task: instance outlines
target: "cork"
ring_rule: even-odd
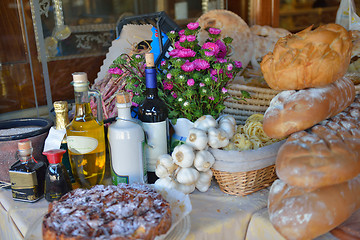
[[[116,99],[117,103],[121,104],[125,104],[130,102],[131,101],[130,98],[130,94],[128,92],[124,91],[119,91],[117,95],[116,94]]]
[[[146,67],[152,67],[156,66],[154,64],[154,57],[153,53],[146,53],[145,56]]]
[[[88,80],[87,73],[83,72],[74,72],[76,73],[72,73],[74,83],[84,83],[88,82]]]
[[[18,149],[21,150],[27,150],[32,148],[31,141],[29,139],[25,139],[18,142]]]
[[[67,110],[68,109],[68,105],[67,101],[56,101],[53,103],[54,109],[54,111],[57,112],[62,112]]]

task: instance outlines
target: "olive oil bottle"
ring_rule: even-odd
[[[70,162],[73,175],[76,182],[80,184],[81,187],[88,188],[101,183],[104,177],[106,156],[104,126],[102,118],[101,103],[101,99],[100,95],[97,91],[89,90],[89,84],[86,73],[82,72],[73,73],[73,82],[76,108],[75,111],[75,115],[73,119],[66,129],[67,140]],[[95,96],[98,106],[97,110],[98,110],[97,118],[94,117],[90,106],[90,96]]]

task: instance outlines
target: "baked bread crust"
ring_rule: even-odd
[[[135,184],[130,185],[124,184],[120,184],[117,186],[111,185],[107,186],[101,185],[97,185],[90,189],[77,189],[65,195],[58,201],[53,202],[49,204],[48,212],[44,217],[42,227],[43,239],[69,240],[92,239],[110,239],[114,240],[133,239],[153,239],[157,236],[166,233],[169,229],[171,225],[171,211],[169,203],[158,193],[154,190],[145,185]]]
[[[336,116],[322,122],[307,130],[292,134],[279,150],[276,161],[276,169],[278,177],[289,185],[304,188],[311,189],[323,187],[344,182],[349,180],[360,174],[360,95],[357,95],[354,102],[347,108]]]
[[[344,76],[333,83],[321,88],[311,88],[298,91],[293,90],[283,91],[278,94],[271,100],[270,105],[264,114],[263,125],[264,132],[271,138],[282,138],[294,133],[311,127],[320,122],[341,112],[352,103],[355,97],[355,88],[353,83],[348,76]]]
[[[352,47],[352,43],[351,36],[345,28],[337,24],[330,23],[319,27],[312,31],[311,26],[298,33],[289,35],[279,39],[274,48],[273,52],[268,53],[263,59],[260,65],[266,81],[271,88],[277,90],[298,90],[313,87],[322,87],[335,81],[346,73],[350,62]]]

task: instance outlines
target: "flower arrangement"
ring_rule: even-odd
[[[230,97],[227,87],[243,67],[240,61],[234,61],[230,59],[232,38],[228,37],[220,39],[221,29],[211,28],[207,29],[209,37],[202,46],[200,44],[196,34],[201,30],[198,22],[188,24],[186,29],[177,32],[171,31],[167,34],[172,43],[172,50],[168,52],[169,58],[161,62],[157,77],[158,81],[159,95],[167,104],[169,111],[169,119],[186,118],[193,121],[204,115],[211,115],[216,119],[225,108],[224,102],[226,98]],[[145,66],[144,54],[135,54],[131,56],[122,53],[113,63],[110,67],[108,72],[115,78],[123,77],[126,81],[126,90],[130,92],[132,96],[132,102],[136,106],[142,102],[145,96],[145,76],[144,72]],[[247,93],[244,92],[242,96],[246,97]]]
[[[160,70],[162,70],[159,76],[163,79],[162,84],[164,93],[163,97],[170,111],[169,118],[174,119],[183,117],[193,121],[204,115],[211,115],[216,119],[225,108],[224,102],[229,96],[227,87],[238,73],[240,72],[242,65],[240,61],[234,61],[230,60],[231,46],[232,38],[228,37],[220,39],[221,30],[214,28],[207,29],[209,37],[202,46],[197,39],[197,33],[201,30],[198,22],[188,24],[186,29],[182,30],[178,33],[174,31],[170,31],[167,35],[172,42],[173,50],[169,51],[170,58],[161,62]]]

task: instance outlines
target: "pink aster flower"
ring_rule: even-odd
[[[171,95],[175,98],[177,98],[177,94],[173,91],[172,90]]]
[[[196,40],[196,36],[192,35],[187,35],[189,36],[186,36],[187,41],[192,42]]]
[[[183,29],[178,32],[179,36],[184,35],[185,30]]]
[[[161,62],[161,66],[164,66],[166,63],[166,61],[164,60],[162,61]]]
[[[241,61],[234,61],[235,67],[240,68],[242,67],[242,65]]]
[[[169,54],[171,57],[177,57],[178,54],[180,50],[178,49],[174,49],[170,51]]]
[[[179,50],[179,52],[177,56],[181,58],[183,58],[194,57],[196,54],[196,52],[190,49],[183,49]]]
[[[200,88],[201,87],[204,87],[206,85],[203,83],[199,83]]]
[[[230,71],[233,69],[233,65],[231,63],[227,65],[227,70]]]
[[[203,44],[202,49],[204,49],[208,51],[206,52],[211,52],[212,55],[210,56],[217,55],[219,51],[219,49],[218,45],[214,44],[216,43],[208,42],[207,42]]]
[[[219,58],[217,59],[219,63],[226,63],[227,61],[228,60],[223,58]]]
[[[189,86],[193,86],[195,83],[194,79],[190,78],[192,79],[188,79],[187,84]]]
[[[208,98],[213,101],[215,98],[211,96],[208,97]]]
[[[223,58],[225,57],[227,53],[226,46],[221,40],[218,40],[215,42],[216,46],[217,44],[219,48],[219,52],[217,56],[219,58]]]
[[[181,46],[179,41],[176,41],[174,44],[174,46],[175,48],[181,50],[179,49],[183,49],[185,48]]]
[[[231,80],[233,78],[233,74],[231,73],[226,73],[226,74]]]
[[[210,73],[212,76],[217,75],[217,70],[216,69],[212,69],[211,68]]]
[[[221,93],[226,93],[227,91],[227,90],[224,86],[221,91],[223,92]]]
[[[194,71],[195,67],[194,63],[188,61],[184,63],[181,67],[182,70],[186,72],[190,72]]]
[[[164,90],[172,90],[173,88],[173,83],[171,82],[164,82]]]
[[[171,79],[172,76],[171,73],[169,73],[166,75],[167,79]]]
[[[199,23],[197,22],[193,22],[195,23],[191,23],[187,24],[187,28],[191,30],[194,30],[198,28],[199,27]]]
[[[216,28],[209,28],[209,30],[208,30],[210,34],[217,35],[221,33],[221,30]]]
[[[198,71],[204,70],[209,68],[210,66],[209,62],[203,59],[197,59],[193,61],[194,66],[195,64],[195,69]]]
[[[217,82],[218,78],[215,76],[210,77],[216,82]]]
[[[181,35],[179,39],[180,40],[178,41],[182,43],[183,41],[184,43],[187,38],[187,36],[183,35]]]

